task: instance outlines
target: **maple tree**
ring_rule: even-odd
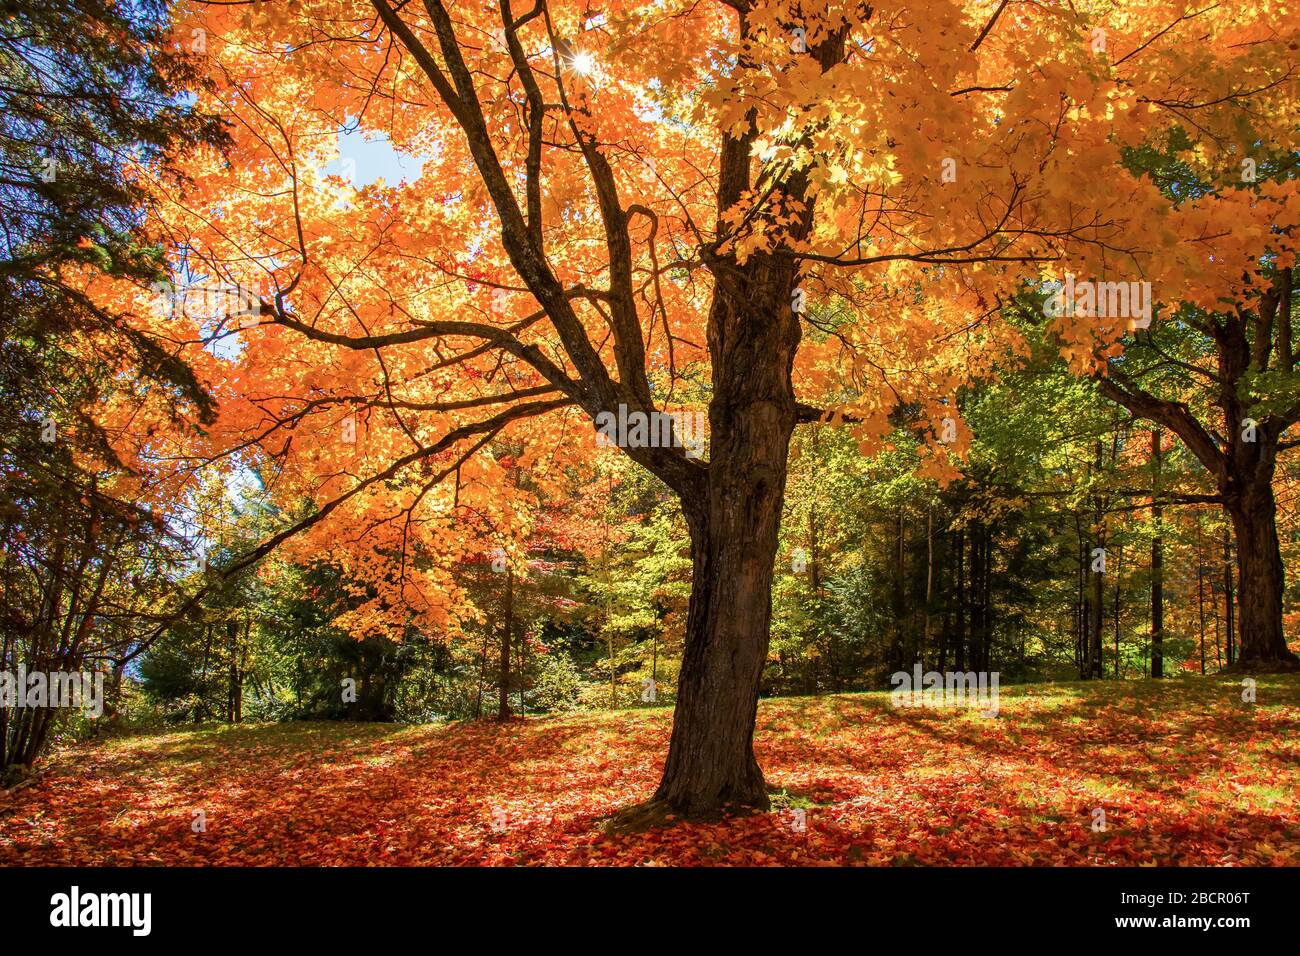
[[[1263,269],[1247,271],[1246,284],[1256,284],[1253,294],[1242,293],[1203,309],[1186,308],[1157,331],[1134,337],[1119,356],[1111,356],[1098,380],[1102,393],[1133,412],[1172,430],[1212,476],[1234,528],[1240,582],[1240,651],[1235,666],[1247,670],[1300,668],[1300,659],[1287,648],[1283,625],[1284,567],[1279,543],[1274,482],[1279,452],[1296,445],[1285,433],[1300,420],[1300,404],[1295,397],[1295,356],[1291,345],[1292,269],[1280,263],[1295,259],[1286,237],[1300,222],[1278,205],[1260,199],[1248,215],[1277,220],[1282,257],[1273,251]],[[1224,270],[1239,268],[1242,260],[1220,251],[1210,257],[1230,262]]]
[[[1295,26],[1279,25],[1269,4],[1198,9],[1186,4],[861,3],[803,0],[623,3],[294,0],[290,3],[189,4],[176,38],[206,55],[215,89],[200,100],[229,118],[233,149],[192,159],[193,195],[171,196],[154,227],[188,277],[254,290],[256,313],[146,318],[179,344],[221,404],[221,416],[199,446],[177,435],[156,440],[153,455],[258,469],[278,499],[310,498],[317,506],[237,561],[232,573],[281,547],[299,556],[347,555],[348,572],[371,577],[381,597],[353,621],[357,634],[378,626],[386,608],[416,608],[438,627],[458,619],[453,564],[483,549],[482,525],[460,516],[524,514],[508,473],[522,467],[542,487],[597,450],[591,422],[624,411],[646,416],[708,402],[708,458],[677,442],[621,448],[678,495],[689,532],[694,573],[674,722],[662,779],[646,812],[702,815],[769,802],[751,739],[769,637],[772,582],[791,436],[798,422],[849,424],[867,452],[879,447],[903,407],[929,436],[920,470],[945,479],[970,442],[955,404],[956,391],[1024,338],[1000,313],[1037,278],[1069,271],[1102,279],[1151,276],[1161,302],[1210,304],[1247,294],[1254,284],[1203,263],[1205,214],[1172,208],[1156,182],[1125,162],[1126,152],[1191,129],[1198,163],[1234,167],[1245,142],[1292,149]],[[335,173],[341,129],[371,130],[423,163],[414,183],[358,185]],[[1124,326],[1073,313],[1058,324],[1081,372],[1112,356]],[[1272,621],[1253,598],[1243,604],[1242,645],[1278,657]],[[502,437],[523,442],[523,456],[503,463],[491,450]],[[1275,208],[1293,208],[1290,179],[1267,193]],[[1250,258],[1291,239],[1248,237]],[[1223,207],[1262,216],[1245,196],[1231,196]]]

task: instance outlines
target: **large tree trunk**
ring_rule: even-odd
[[[787,469],[788,447],[797,417],[790,372],[801,329],[789,303],[795,278],[792,267],[774,264],[759,273],[743,297],[717,296],[710,317],[710,348],[714,363],[714,396],[710,406],[711,446],[706,500],[682,502],[693,544],[693,582],[673,728],[665,770],[654,799],[684,816],[709,817],[725,809],[767,808],[766,786],[752,747],[760,680],[769,647],[772,581]]]
[[[799,282],[797,259],[793,255],[758,253],[739,262],[733,248],[707,253],[716,281],[707,325],[713,392],[709,408],[710,448],[707,476],[700,486],[682,491],[682,505],[692,539],[693,581],[672,734],[663,776],[650,808],[652,814],[666,808],[686,817],[713,817],[725,810],[768,809],[764,777],[755,758],[752,742],[761,676],[770,641],[771,589],[788,465],[789,443],[798,417],[791,372],[802,329],[792,296]],[[724,133],[719,164],[717,232],[721,237],[731,232],[725,214],[743,200],[750,188],[755,129],[738,136]],[[805,206],[795,225],[777,223],[770,213],[762,213],[773,235],[789,229],[789,242],[801,243],[810,233],[816,199],[808,195],[807,172],[795,170],[783,179],[785,196]],[[846,31],[840,28],[807,51],[823,73],[844,59]],[[741,37],[749,34],[748,14],[741,14]]]
[[[1282,618],[1284,575],[1276,524],[1276,509],[1270,476],[1246,488],[1241,495],[1231,497],[1227,502],[1237,541],[1239,618],[1238,622],[1238,644],[1235,668],[1243,671],[1300,669],[1300,659],[1286,647]]]

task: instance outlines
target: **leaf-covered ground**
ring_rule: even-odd
[[[1257,705],[1243,703],[1237,682],[1196,678],[1159,684],[1062,684],[1004,688],[996,719],[951,709],[894,709],[886,693],[763,701],[759,710],[758,756],[776,793],[770,814],[614,836],[602,832],[602,817],[651,793],[667,746],[672,712],[662,709],[520,721],[412,727],[321,723],[205,729],[84,746],[59,754],[37,784],[0,796],[0,865],[109,864],[546,864],[695,865],[722,864],[1027,864],[1268,865],[1300,862],[1300,677],[1260,679]],[[195,810],[204,810],[206,832],[194,832]],[[1092,829],[1098,807],[1105,811],[1105,831]]]

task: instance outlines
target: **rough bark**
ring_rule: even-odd
[[[1240,497],[1229,501],[1228,506],[1237,542],[1239,620],[1237,653],[1233,668],[1239,670],[1300,670],[1300,660],[1287,648],[1283,628],[1282,606],[1284,574],[1277,533],[1275,505],[1271,482],[1262,482]]]
[[[799,416],[792,381],[793,362],[802,331],[792,298],[799,281],[797,259],[783,250],[751,255],[742,264],[724,243],[703,253],[716,282],[707,331],[714,389],[709,409],[710,449],[708,470],[699,482],[678,487],[693,546],[693,580],[673,728],[662,780],[650,804],[623,818],[628,825],[667,809],[679,815],[706,819],[724,812],[768,808],[767,788],[752,747],[760,683],[770,641],[771,589],[792,432]],[[753,131],[723,137],[718,177],[718,235],[727,235],[729,228],[721,215],[742,201],[751,185]],[[779,183],[788,198],[805,204],[801,218],[789,229],[791,241],[802,241],[810,231],[815,205],[805,172],[793,171]],[[841,30],[808,50],[823,72],[844,59],[845,35]],[[748,17],[741,15],[741,34],[749,32]]]
[[[683,501],[692,544],[693,583],[672,736],[662,781],[654,797],[684,816],[709,816],[728,809],[768,807],[765,783],[752,749],[760,678],[769,645],[772,580],[787,469],[788,445],[797,418],[790,370],[801,330],[790,306],[794,269],[774,265],[765,281],[753,284],[753,294],[744,298],[718,297],[710,318],[710,348],[713,355],[715,391],[709,410],[712,441],[707,496],[703,502]],[[750,303],[767,303],[757,313]]]

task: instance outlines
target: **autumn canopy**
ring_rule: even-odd
[[[477,0],[301,0],[232,4],[186,3],[171,42],[203,58],[211,81],[197,102],[227,120],[230,148],[197,151],[185,160],[186,189],[158,183],[150,234],[169,251],[170,286],[101,289],[104,297],[132,296],[132,320],[191,364],[216,401],[216,419],[204,431],[173,427],[162,407],[122,406],[121,454],[143,464],[157,501],[182,500],[255,475],[282,518],[225,571],[231,573],[270,554],[335,562],[369,596],[339,622],[360,639],[401,622],[453,634],[468,618],[456,569],[499,551],[518,573],[548,496],[591,493],[607,456],[626,454],[679,497],[691,540],[692,588],[673,733],[657,803],[691,814],[768,800],[751,744],[761,670],[768,656],[772,582],[792,433],[801,422],[844,428],[872,455],[902,430],[921,439],[919,474],[946,482],[959,475],[972,436],[956,397],[1011,356],[1029,356],[1028,333],[1048,335],[1078,378],[1100,380],[1110,399],[1179,436],[1210,472],[1241,543],[1241,657],[1286,665],[1276,528],[1271,529],[1273,458],[1300,410],[1287,379],[1264,408],[1248,393],[1263,377],[1292,375],[1291,282],[1300,212],[1294,169],[1299,23],[1277,3],[840,2]],[[1217,344],[1195,361],[1226,382],[1205,416],[1182,395],[1157,395],[1136,377],[1135,343],[1191,327]],[[702,455],[687,442],[597,442],[595,421],[621,414],[708,416]],[[1133,294],[1127,307],[1043,308],[1067,278]],[[210,301],[220,286],[239,303],[230,309]],[[1241,439],[1248,416],[1260,438]]]

